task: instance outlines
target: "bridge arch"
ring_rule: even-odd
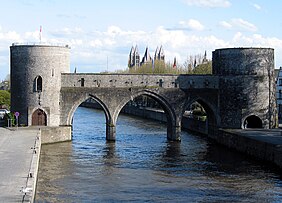
[[[140,96],[147,96],[158,102],[158,103],[163,109],[164,110],[167,117],[167,138],[170,140],[180,141],[180,124],[177,119],[176,114],[170,103],[163,97],[159,94],[155,93],[155,92],[144,89],[144,90],[139,91],[131,94],[130,97],[125,98],[119,102],[113,114],[113,118],[114,124],[115,124],[122,109],[129,101],[134,99]]]
[[[243,120],[245,122],[242,122],[243,124],[242,128],[244,129],[251,128],[263,128],[263,124],[261,118],[259,116],[255,115],[248,115],[250,116],[246,116]]]
[[[219,120],[218,116],[217,109],[212,103],[201,97],[197,97],[190,100],[188,99],[186,104],[182,112],[182,116],[183,115],[186,109],[194,103],[197,102],[203,107],[207,115],[206,125],[207,129],[207,133],[210,135],[214,135],[215,133],[215,129],[217,129],[218,124]]]
[[[78,100],[75,101],[70,110],[68,113],[67,120],[67,125],[72,125],[72,121],[74,114],[74,113],[79,106],[81,104],[85,101],[90,98],[94,99],[102,108],[105,114],[106,119],[106,123],[110,123],[112,119],[110,114],[109,109],[101,99],[94,95],[90,94],[80,97]]]

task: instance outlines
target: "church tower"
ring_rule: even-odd
[[[137,44],[134,49],[133,45],[132,47],[129,55],[128,67],[130,68],[135,67],[139,67],[140,65],[140,56],[139,54]]]
[[[143,64],[152,63],[152,59],[150,55],[148,47],[147,46],[144,54],[144,55],[140,64],[142,67]]]

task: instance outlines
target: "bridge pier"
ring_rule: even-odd
[[[115,141],[116,137],[116,127],[115,125],[111,123],[107,123],[106,126],[106,140],[109,141]]]
[[[181,126],[168,126],[167,131],[167,139],[171,141],[181,141],[181,135],[180,137],[181,130]]]

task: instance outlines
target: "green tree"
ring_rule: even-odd
[[[195,67],[193,71],[193,74],[212,74],[212,63],[210,60],[209,62],[201,64]]]
[[[173,67],[173,64],[169,63],[165,63],[164,61],[156,60],[155,59],[154,63],[146,63],[142,65],[139,67],[135,67],[129,68],[126,70],[122,72],[119,71],[119,73],[124,73],[124,74],[128,73],[135,74],[184,74],[186,73],[184,69],[178,64],[177,63],[177,67]]]
[[[0,90],[0,106],[7,106],[5,107],[10,108],[10,93],[8,91],[4,90]]]

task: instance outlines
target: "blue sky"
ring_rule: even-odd
[[[275,68],[282,66],[282,22],[281,17],[282,1],[276,0],[265,1],[261,0],[137,0],[81,0],[77,1],[65,0],[2,0],[0,10],[0,80],[4,79],[9,72],[9,46],[15,42],[25,43],[29,42],[39,42],[39,29],[42,25],[42,42],[53,44],[67,44],[71,46],[71,72],[77,67],[78,72],[96,72],[107,71],[121,70],[127,68],[128,55],[132,46],[138,45],[140,54],[144,55],[145,47],[149,46],[151,56],[158,46],[163,46],[167,61],[173,61],[174,56],[181,65],[190,55],[203,54],[206,49],[209,59],[213,50],[228,47],[270,47],[275,49]]]

